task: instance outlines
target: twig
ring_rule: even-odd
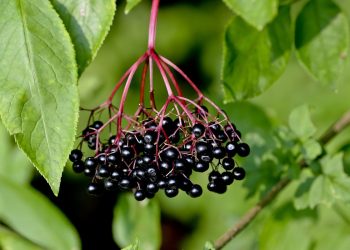
[[[216,250],[222,249],[223,247],[239,234],[242,230],[248,226],[261,211],[265,207],[272,202],[277,195],[292,181],[288,178],[282,178],[278,183],[274,185],[268,193],[239,220],[233,227],[228,230],[215,241],[214,246]],[[343,131],[346,127],[350,125],[350,111],[348,111],[338,120],[320,137],[319,141],[322,146],[326,144],[338,134]]]

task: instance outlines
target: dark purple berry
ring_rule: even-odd
[[[92,195],[98,195],[102,193],[102,189],[101,185],[100,185],[96,183],[90,183],[87,188],[87,192]]]
[[[235,167],[235,163],[233,159],[231,158],[224,158],[222,161],[222,165],[225,170],[231,170]]]
[[[123,177],[125,178],[123,178],[119,181],[118,185],[121,190],[127,190],[131,189],[132,185],[132,184],[129,178]]]
[[[142,190],[137,190],[136,192],[135,190],[134,197],[137,201],[141,201],[145,199],[146,197],[146,193]]]
[[[250,148],[248,144],[244,143],[240,143],[239,145],[238,143],[237,150],[237,154],[242,157],[244,157],[248,156],[250,152]]]
[[[192,128],[192,134],[197,138],[201,137],[204,133],[205,131],[205,127],[201,124],[195,124]]]
[[[101,128],[103,125],[104,124],[100,121],[95,121],[91,126],[92,128],[97,130]]]
[[[239,180],[243,180],[245,176],[245,171],[244,169],[240,167],[236,167],[235,169],[234,167],[232,174],[233,172],[234,179]]]
[[[208,170],[209,168],[209,163],[200,161],[198,163],[197,161],[194,165],[193,170],[197,172],[204,172]]]
[[[95,169],[93,169],[85,168],[84,171],[84,175],[90,177],[94,176],[95,174]]]
[[[167,149],[162,152],[162,158],[166,159],[164,160],[172,161],[176,159],[179,155],[179,152],[174,148],[171,147]]]
[[[221,179],[221,174],[217,171],[213,170],[213,171],[209,173],[209,177],[208,178],[210,182],[215,181]]]
[[[75,162],[79,161],[80,160],[81,160],[83,155],[81,151],[77,149],[73,149],[75,150],[72,150],[69,156],[69,160],[74,163]]]
[[[226,150],[227,154],[229,157],[233,157],[237,152],[237,144],[232,142],[228,142],[226,145]]]
[[[178,193],[178,191],[179,193],[178,188],[168,187],[166,188],[165,189],[165,193],[167,197],[171,198],[175,197]]]
[[[154,194],[158,191],[159,188],[158,188],[157,184],[153,183],[148,183],[146,187],[147,191],[148,192]]]
[[[212,150],[214,158],[219,159],[221,159],[225,157],[226,153],[225,148],[222,147],[221,146],[213,148],[213,152]]]
[[[91,169],[91,170],[96,168],[97,167],[97,163],[95,159],[96,158],[90,157],[89,157],[85,159],[85,166],[87,169]]]
[[[121,155],[123,159],[127,161],[132,159],[134,157],[134,153],[132,149],[129,147],[124,147],[126,148],[122,148],[121,151]]]
[[[104,178],[109,176],[110,173],[108,167],[103,165],[101,165],[97,171],[97,175],[100,177]]]
[[[200,185],[196,184],[194,184],[191,188],[188,193],[191,197],[196,198],[202,195],[202,189]]]
[[[104,184],[104,186],[105,190],[110,191],[116,191],[118,189],[118,185],[117,181],[116,181],[112,179],[105,179]]]
[[[224,184],[227,185],[231,185],[233,183],[234,179],[234,175],[230,172],[223,172],[221,175],[221,179]]]
[[[74,172],[78,173],[82,173],[84,171],[85,167],[84,162],[83,163],[80,159],[79,161],[76,161],[74,162],[72,167]]]

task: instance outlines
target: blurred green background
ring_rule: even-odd
[[[233,13],[220,1],[206,0],[178,1],[162,1],[159,14],[156,48],[159,53],[171,59],[185,71],[205,92],[212,99],[226,110],[248,141],[254,133],[267,134],[272,127],[286,123],[290,112],[296,107],[305,103],[310,105],[312,118],[318,129],[319,135],[350,107],[350,62],[348,57],[346,69],[335,89],[320,84],[312,79],[292,57],[286,71],[278,81],[263,94],[247,102],[228,104],[222,103],[222,87],[220,83],[220,76],[222,57],[223,33]],[[228,245],[225,249],[318,249],[348,249],[350,244],[350,205],[338,204],[334,207],[321,206],[314,210],[295,211],[291,200],[295,187],[292,183],[275,202],[254,221],[250,226]],[[258,197],[246,199],[247,191],[242,185],[235,183],[223,196],[207,192],[199,199],[192,199],[182,194],[174,199],[169,199],[162,195],[156,195],[161,206],[163,241],[163,249],[202,249],[206,240],[214,240],[231,226],[257,201]],[[82,76],[79,82],[81,107],[93,108],[104,101],[121,75],[146,49],[150,1],[144,1],[126,16],[123,11],[125,2],[119,1],[114,23],[108,36],[95,59]],[[76,176],[68,166],[65,171],[59,197],[55,198],[42,178],[35,173],[31,184],[49,197],[68,217],[76,227],[81,237],[84,249],[118,249],[113,241],[111,229],[112,225],[113,209],[117,197],[111,195],[93,199],[85,194],[87,180],[83,177]],[[29,164],[15,148],[13,140],[9,139],[2,128],[1,134],[2,140],[0,167],[14,171],[13,175],[26,181],[30,176]],[[329,150],[333,150],[349,141],[350,129],[330,144]],[[337,0],[339,4],[350,19],[350,1]],[[138,85],[133,85],[130,94],[130,100],[138,100]],[[85,127],[86,115],[81,115],[79,131]],[[131,112],[138,103],[130,103],[126,109]],[[206,176],[196,178],[205,186]],[[311,245],[307,242],[311,236],[316,242]],[[299,6],[295,6],[295,11],[303,4],[302,0]],[[164,95],[161,91],[155,95]],[[23,177],[16,174],[23,173]]]

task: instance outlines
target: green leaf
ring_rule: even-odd
[[[280,249],[289,250],[306,250],[310,249],[311,243],[311,239],[309,233],[309,231],[314,223],[314,216],[313,212],[308,210],[304,211],[296,211],[293,207],[291,203],[287,203],[276,210],[278,211],[269,212],[269,216],[267,220],[262,224],[262,228],[259,234],[259,250],[276,250]]]
[[[346,176],[344,172],[343,163],[343,153],[339,153],[334,156],[332,156],[328,155],[321,160],[321,164],[322,172],[326,175],[330,177],[342,177]]]
[[[80,249],[80,243],[77,233],[73,227],[60,211],[60,210],[53,206],[48,199],[41,194],[28,187],[24,187],[8,180],[7,180],[0,176],[0,217],[1,221],[29,240],[46,249],[55,249],[60,250],[65,249],[69,250]]]
[[[294,109],[291,113],[289,117],[289,126],[294,133],[301,139],[303,140],[315,134],[316,130],[316,129],[312,121],[311,121],[309,109],[307,105],[303,105]]]
[[[294,207],[298,210],[305,209],[309,207],[310,207],[310,190],[312,185],[315,180],[316,179],[312,177],[308,177],[303,180],[302,181],[298,187],[295,193],[295,196],[293,201],[294,203]]]
[[[261,31],[259,31],[250,26],[239,17],[235,17],[227,28],[225,36],[224,53],[224,59],[222,79],[224,87],[226,102],[253,97],[260,94],[274,83],[284,71],[289,59],[292,43],[290,30],[291,26],[290,19],[289,8],[285,7],[280,9],[279,14],[273,22],[268,25]]]
[[[127,0],[127,3],[125,9],[125,14],[127,14],[142,1],[140,0]]]
[[[236,14],[242,17],[245,21],[259,30],[262,30],[266,24],[272,20],[276,15],[278,11],[278,0],[223,0],[229,8],[233,10]]]
[[[30,179],[31,175],[33,169],[31,168],[30,163],[24,154],[24,153],[19,150],[16,146],[15,142],[12,137],[10,137],[5,129],[1,123],[0,125],[0,139],[1,143],[0,158],[2,162],[0,165],[0,175],[17,183],[22,184],[28,183]]]
[[[161,241],[160,214],[160,210],[158,204],[155,200],[148,200],[144,202],[139,202],[134,199],[133,195],[125,194],[120,197],[114,210],[113,229],[113,235],[116,242],[122,247],[126,246],[137,239],[139,240],[139,248],[145,250],[152,250],[159,249]]]
[[[337,80],[343,70],[345,63],[345,59],[348,53],[349,41],[348,23],[347,19],[338,6],[331,1],[327,0],[313,0],[308,2],[298,16],[296,21],[295,40],[295,44],[297,51],[298,59],[314,77],[323,83],[332,84]]]
[[[32,162],[49,183],[53,191],[57,195],[59,188],[62,172],[70,150],[73,146],[79,110],[78,99],[76,66],[73,46],[61,20],[50,4],[48,0],[1,0],[0,5],[0,59],[0,113],[2,121],[10,133],[15,135],[16,141]]]
[[[15,233],[10,231],[5,228],[0,226],[0,249],[5,250],[42,250],[44,249],[40,247],[23,238]]]
[[[139,248],[139,243],[137,239],[135,242],[135,243],[132,244],[122,249],[123,250],[138,250]]]
[[[116,9],[116,0],[81,0],[77,1],[67,0],[51,0],[52,3],[62,19],[68,31],[75,46],[79,74],[81,74],[84,70],[91,62],[95,57],[98,50],[99,49],[108,33],[113,21],[114,14]]]
[[[215,248],[212,242],[207,241],[205,244],[204,249],[205,250],[215,250]]]
[[[302,151],[303,157],[306,161],[310,161],[316,159],[322,152],[322,148],[320,144],[315,140],[314,139],[310,139],[303,143],[302,147]]]

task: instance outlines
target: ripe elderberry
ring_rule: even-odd
[[[92,179],[88,187],[88,193],[96,195],[106,191],[126,191],[133,192],[135,199],[139,201],[152,198],[161,188],[167,197],[176,197],[180,190],[185,192],[192,198],[200,197],[203,191],[201,186],[191,181],[192,171],[208,176],[207,190],[221,194],[236,180],[242,180],[245,176],[245,170],[237,164],[234,157],[245,157],[249,155],[250,151],[249,145],[241,141],[241,133],[223,110],[201,92],[197,86],[181,69],[168,59],[155,52],[155,27],[159,1],[153,1],[150,25],[148,50],[129,68],[121,78],[106,101],[94,109],[82,109],[90,112],[88,123],[81,135],[81,140],[77,149],[72,150],[69,159],[73,164],[73,170],[77,173],[83,173]],[[135,74],[141,66],[140,97],[137,110],[133,113],[126,113],[124,109],[130,87]],[[155,101],[153,67],[157,67],[161,73],[162,81],[168,96],[164,103],[160,105]],[[190,99],[184,96],[179,85],[179,80],[174,76],[180,76],[192,89],[196,95],[195,99]],[[149,82],[149,97],[145,98],[146,90]],[[118,92],[122,92],[119,102],[115,97]],[[108,117],[104,121],[101,117]],[[210,169],[210,173],[204,173]],[[149,72],[150,78],[146,77]],[[86,154],[84,158],[82,151]]]

